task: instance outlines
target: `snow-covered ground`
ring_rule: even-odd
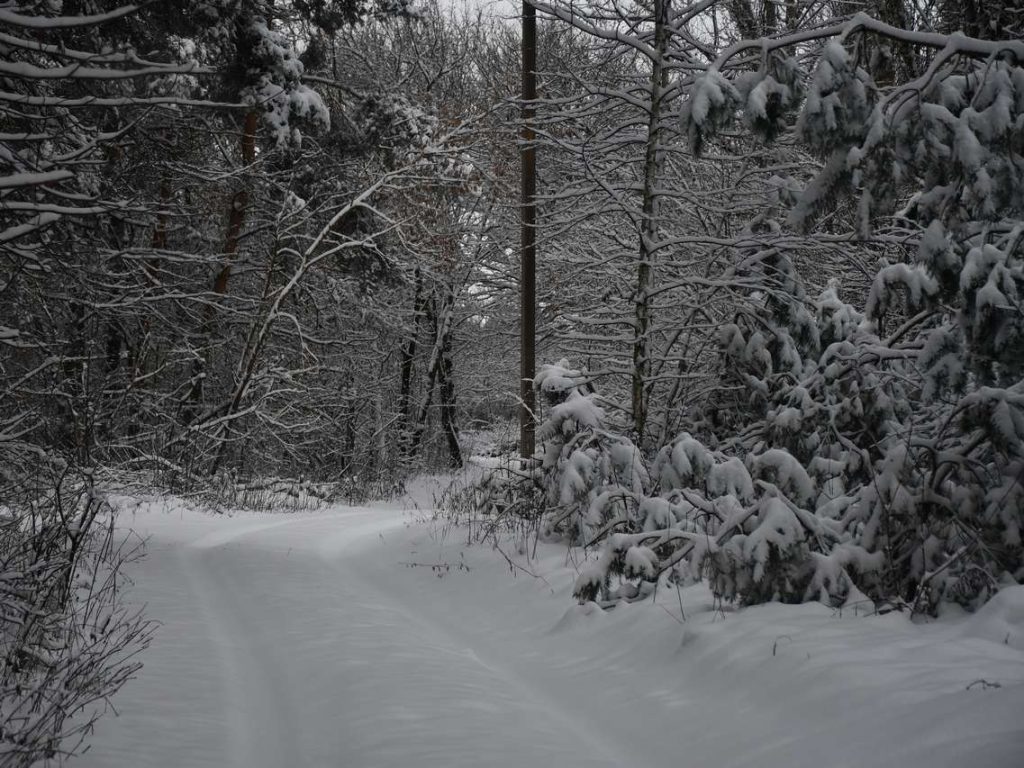
[[[81,768],[210,767],[279,768],[419,768],[463,766],[766,768],[898,766],[902,768],[1021,768],[1024,760],[1024,586],[1005,590],[979,614],[920,626],[899,615],[866,617],[858,610],[834,611],[820,605],[772,606],[721,612],[704,589],[663,590],[654,601],[608,611],[573,605],[570,592],[576,572],[562,547],[541,546],[527,573],[512,568],[500,551],[464,545],[465,535],[395,507],[338,508],[317,513],[210,515],[164,501],[135,505],[121,520],[149,538],[147,558],[133,568],[134,595],[162,625],[138,675],[114,700],[121,716],[100,719],[89,753],[71,763]]]

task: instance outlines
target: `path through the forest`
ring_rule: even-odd
[[[349,508],[317,513],[215,515],[151,504],[121,518],[148,538],[147,557],[133,568],[134,596],[161,625],[140,674],[114,700],[121,716],[101,719],[88,754],[71,762],[81,768],[334,768],[381,768],[675,766],[702,768],[797,766],[1019,766],[1024,752],[1024,653],[1017,637],[1000,644],[995,635],[1024,628],[1022,592],[993,616],[928,630],[899,618],[840,616],[821,606],[772,606],[725,615],[689,591],[607,613],[570,606],[571,573],[564,550],[541,548],[542,558],[528,566],[547,574],[545,579],[512,572],[504,557],[488,548],[463,548],[460,533],[389,508]],[[1000,685],[970,687],[976,678]]]

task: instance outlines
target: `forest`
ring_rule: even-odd
[[[0,765],[75,764],[123,695],[144,682],[166,618],[142,574],[169,568],[138,530],[166,543],[244,515],[307,520],[307,510],[399,509],[431,477],[447,483],[415,504],[436,530],[476,543],[469,554],[409,555],[406,571],[452,581],[491,551],[514,576],[539,578],[546,551],[567,581],[556,602],[567,617],[619,617],[664,600],[685,625],[684,593],[757,630],[791,610],[856,611],[937,637],[951,621],[998,623],[1003,683],[972,673],[1000,713],[1024,706],[1024,12],[1023,0],[136,0],[0,0]],[[752,753],[748,764],[713,751],[693,765],[892,765]],[[279,754],[234,752],[239,765],[335,765],[325,757],[292,762],[301,744]],[[1003,728],[990,766],[1024,756],[1024,728]],[[157,502],[188,507],[181,529],[138,511]],[[350,765],[413,765],[369,750]],[[165,756],[126,765],[201,765]],[[446,757],[438,765],[504,765]],[[133,573],[149,600],[132,601]],[[537,764],[573,765],[548,753]]]

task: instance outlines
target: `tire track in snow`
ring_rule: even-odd
[[[210,546],[191,546],[181,551],[182,568],[214,646],[210,651],[217,656],[223,697],[222,704],[227,727],[225,738],[225,756],[239,768],[250,768],[261,765],[291,766],[296,751],[286,724],[289,717],[288,707],[282,699],[284,693],[272,678],[271,667],[259,661],[253,638],[259,627],[247,626],[243,618],[238,615],[238,602],[225,599],[223,583],[215,577],[209,560],[218,557],[223,551]]]
[[[340,670],[376,670],[385,677],[399,668],[410,680],[410,687],[400,694],[374,683],[374,675],[336,673],[334,682],[343,721],[347,693],[361,701],[360,707],[379,711],[374,719],[359,713],[338,725],[347,738],[338,748],[346,751],[338,764],[404,766],[414,757],[400,741],[387,735],[395,724],[419,735],[427,758],[418,760],[420,765],[480,765],[480,753],[474,746],[459,747],[459,715],[500,726],[506,734],[489,734],[496,741],[512,736],[524,758],[535,750],[534,762],[543,755],[545,743],[562,753],[553,764],[599,766],[644,765],[604,738],[596,728],[567,711],[565,706],[519,680],[508,668],[485,657],[458,635],[347,565],[346,557],[406,521],[401,515],[363,510],[297,519],[218,532],[196,541],[190,549],[203,565],[192,575],[207,586],[206,613],[220,640],[230,702],[272,699],[273,705],[235,709],[228,748],[239,766],[274,765],[324,765],[324,754],[313,745],[297,743],[295,734],[302,730],[301,718],[288,703],[289,681],[278,674],[275,682],[266,671],[274,666],[252,625],[254,616],[235,624],[223,617],[239,610],[224,599],[224,590],[233,583],[240,589],[236,602],[250,602],[253,579],[244,578],[245,559],[233,563],[235,556],[260,552],[269,560],[314,555],[320,567],[319,579],[304,572],[312,590],[330,583],[352,629],[339,632]],[[281,616],[258,614],[268,622],[281,621]],[[376,718],[380,734],[372,734],[368,726]],[[251,635],[242,648],[237,639],[247,632]],[[257,725],[270,719],[275,725],[264,730]]]
[[[299,731],[295,692],[289,682],[289,649],[281,645],[270,630],[277,622],[252,591],[253,573],[245,573],[252,565],[250,555],[254,549],[268,557],[280,557],[280,553],[268,551],[256,544],[250,547],[250,540],[261,537],[281,538],[286,529],[327,523],[341,528],[352,527],[355,521],[381,515],[377,510],[359,509],[333,514],[296,515],[272,521],[232,518],[230,523],[185,544],[178,553],[184,575],[214,646],[223,696],[223,713],[226,720],[225,755],[237,768],[276,767],[300,768],[305,764],[297,737]]]
[[[516,674],[510,666],[495,659],[485,650],[474,646],[470,639],[455,633],[428,613],[426,606],[411,603],[381,588],[365,575],[350,565],[344,554],[361,542],[341,539],[337,541],[327,540],[320,545],[319,553],[344,579],[349,585],[358,584],[361,592],[372,596],[375,603],[382,606],[388,605],[416,626],[420,637],[431,636],[439,639],[442,646],[448,649],[463,664],[467,663],[477,666],[500,680],[508,692],[527,704],[530,710],[540,713],[545,720],[556,723],[567,732],[574,735],[579,745],[581,765],[600,765],[607,764],[643,768],[647,765],[642,756],[609,739],[594,725],[572,713],[567,702],[559,701]]]
[[[457,628],[443,626],[399,584],[376,584],[355,565],[380,538],[408,521],[401,511],[362,509],[273,520],[197,518],[184,522],[191,530],[172,529],[162,517],[154,521],[153,544],[161,547],[162,609],[177,620],[150,650],[163,673],[148,679],[145,670],[121,699],[126,724],[144,722],[144,728],[119,742],[130,749],[100,747],[84,762],[103,768],[186,768],[233,766],[250,768],[520,768],[525,765],[604,768],[645,764],[610,743],[564,705],[540,693],[465,639]],[[191,747],[187,755],[173,748],[176,738]],[[399,554],[389,547],[385,558]],[[206,693],[194,689],[198,679]]]

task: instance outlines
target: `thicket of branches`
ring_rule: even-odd
[[[572,68],[555,67],[540,105],[543,142],[555,172],[547,179],[544,238],[571,287],[550,294],[550,353],[568,358],[541,370],[535,383],[546,400],[539,467],[487,478],[486,512],[526,514],[546,534],[602,549],[575,589],[580,600],[638,600],[665,577],[683,582],[707,577],[717,597],[749,604],[768,600],[841,602],[864,599],[935,613],[947,601],[975,608],[1005,584],[1024,579],[1024,395],[1021,154],[1024,77],[1019,5],[1002,2],[980,22],[971,4],[865,3],[858,14],[840,17],[828,3],[712,3],[655,0],[635,3],[538,2]],[[543,496],[525,507],[509,502],[509,485],[539,485]],[[600,277],[593,283],[577,268],[585,264]]]
[[[44,0],[0,5],[0,336],[0,664],[0,763],[21,764],[74,752],[113,693],[135,672],[149,626],[121,603],[122,548],[105,498],[111,473],[176,489],[205,487],[229,500],[251,497],[253,487],[288,487],[311,497],[364,497],[385,491],[415,465],[461,465],[463,423],[506,416],[513,402],[493,396],[510,362],[505,335],[514,296],[506,250],[514,145],[503,151],[514,86],[495,65],[515,66],[516,36],[481,18],[403,0],[225,0],[129,4]]]
[[[421,455],[460,464],[458,431],[462,413],[489,417],[509,408],[491,395],[501,368],[465,340],[494,338],[510,294],[504,229],[516,214],[507,208],[511,171],[499,145],[509,132],[500,105],[512,86],[496,75],[495,56],[514,66],[515,39],[479,19],[446,17],[436,6],[411,9],[398,2],[225,2],[172,7],[165,2],[134,9],[105,2],[55,13],[48,4],[3,13],[7,90],[0,94],[5,123],[3,290],[10,311],[0,332],[3,430],[81,462],[160,471],[174,483],[226,472],[316,476],[392,476]],[[455,358],[476,372],[461,404]],[[487,330],[478,306],[492,303]]]
[[[139,555],[138,544],[115,531],[112,511],[97,491],[91,474],[78,472],[62,462],[35,454],[32,469],[16,465],[17,455],[0,450],[5,464],[0,481],[4,501],[0,510],[0,765],[25,767],[46,760],[72,755],[85,746],[95,720],[108,710],[111,698],[141,667],[140,654],[148,644],[153,627],[144,617],[124,604],[123,566]]]

